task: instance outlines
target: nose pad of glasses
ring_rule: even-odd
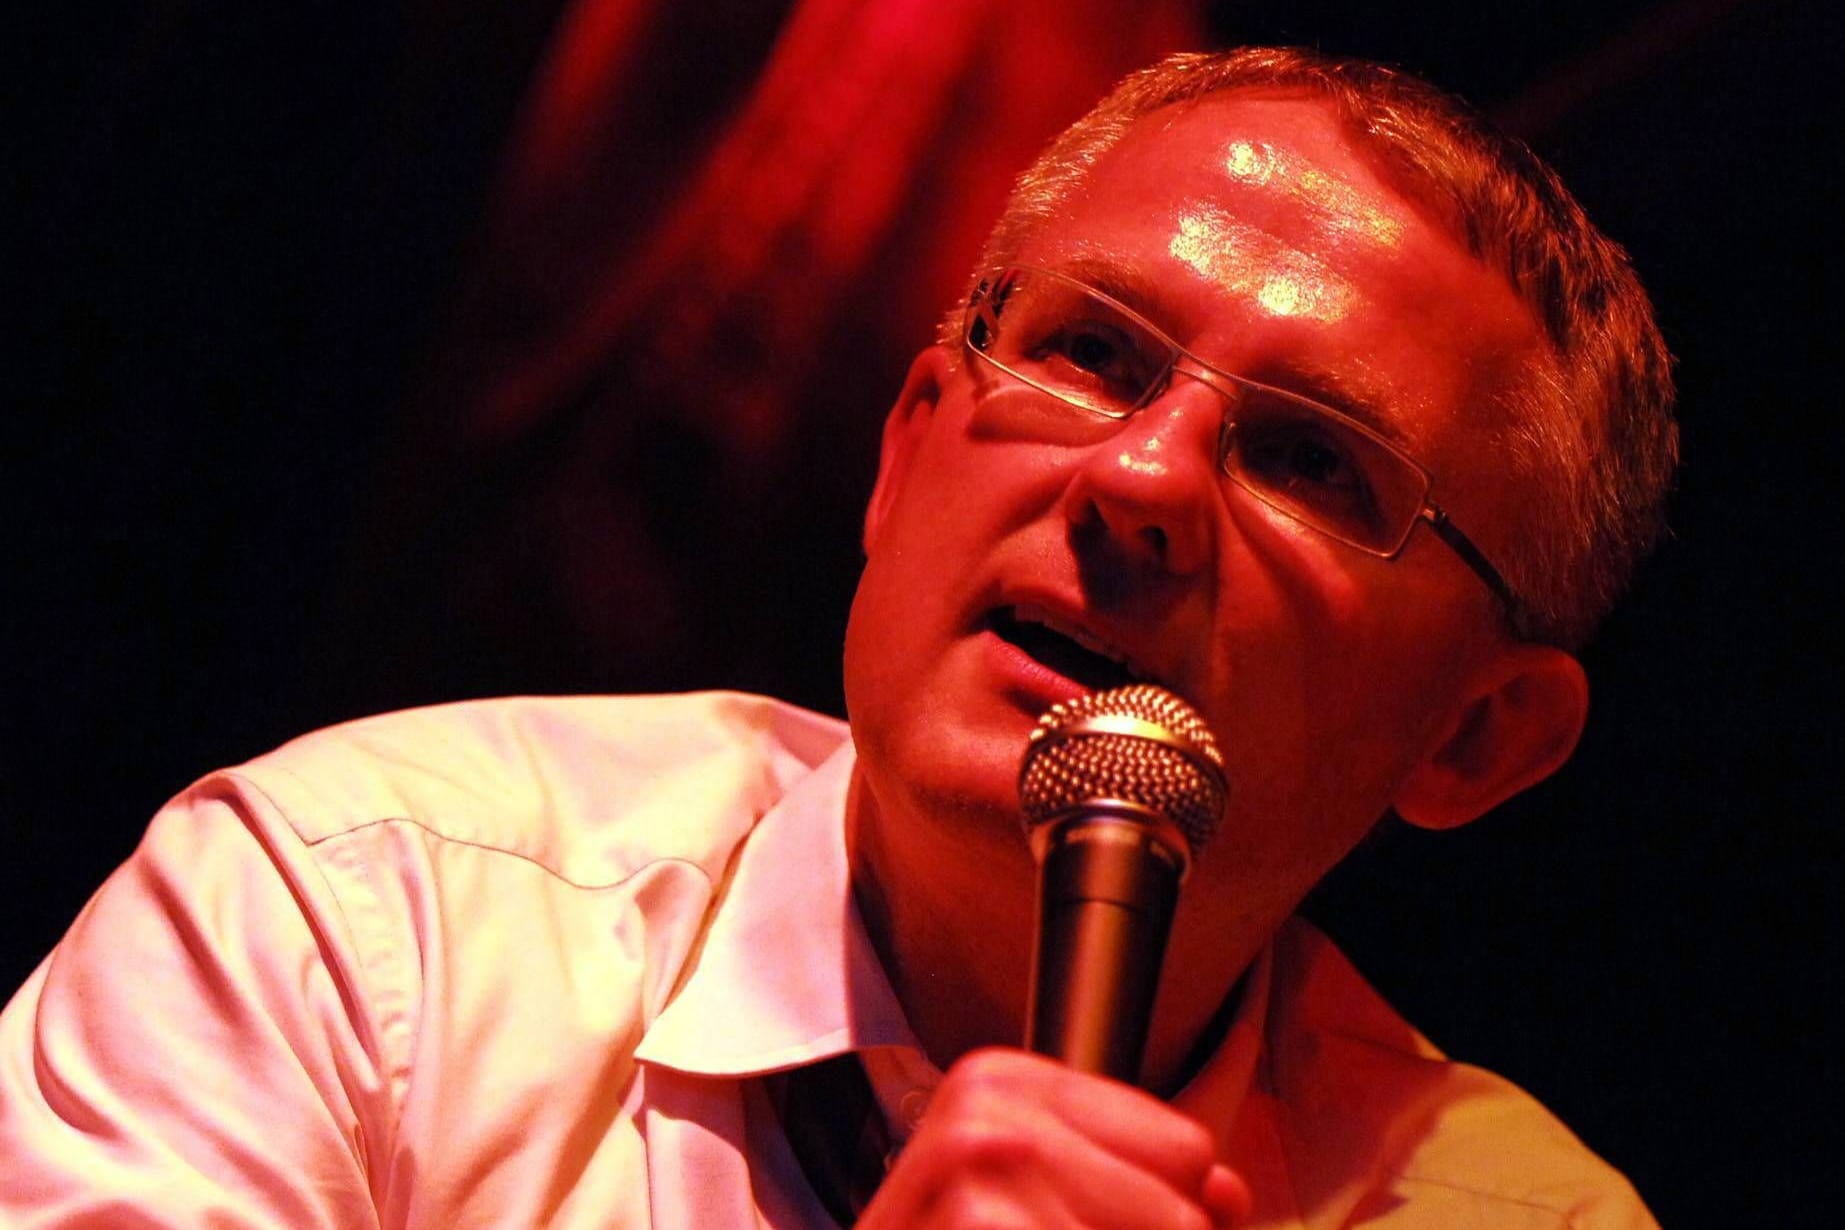
[[[1213,457],[1213,465],[1219,473],[1228,473],[1228,460],[1233,441],[1235,422],[1230,412],[1227,398],[1223,413],[1220,418],[1215,449]]]
[[[1236,424],[1233,408],[1237,397],[1235,386],[1227,387],[1223,378],[1210,369],[1200,369],[1182,355],[1168,367],[1160,379],[1142,400],[1138,409],[1166,397],[1181,376],[1215,394],[1219,414],[1211,459],[1214,469],[1220,473],[1227,473],[1227,462]]]

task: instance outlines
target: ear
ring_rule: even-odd
[[[903,387],[883,426],[877,476],[865,514],[862,545],[869,555],[886,518],[898,500],[912,458],[932,418],[949,374],[949,356],[940,345],[926,348],[914,358]]]
[[[1394,801],[1395,812],[1411,823],[1430,830],[1462,826],[1553,773],[1572,754],[1587,718],[1588,682],[1579,662],[1566,652],[1548,646],[1512,645],[1503,647],[1475,672],[1457,701],[1433,749],[1409,772]]]

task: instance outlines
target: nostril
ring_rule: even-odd
[[[1081,500],[1080,506],[1070,519],[1073,529],[1082,535],[1107,535],[1108,529],[1106,519],[1100,505],[1093,499],[1086,498]]]

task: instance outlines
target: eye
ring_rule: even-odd
[[[1363,542],[1376,536],[1385,517],[1380,507],[1378,483],[1389,478],[1388,457],[1373,440],[1291,402],[1272,401],[1248,408],[1234,419],[1224,468],[1267,499],[1328,530]]]
[[[1354,460],[1329,434],[1295,426],[1286,432],[1245,432],[1241,451],[1246,473],[1278,492],[1296,492],[1307,498],[1323,498],[1333,492],[1359,492],[1365,484]]]
[[[1104,393],[1112,400],[1127,405],[1135,404],[1164,367],[1161,357],[1149,354],[1147,347],[1126,331],[1099,321],[1068,321],[1043,340],[1036,358],[1062,382],[1079,388],[1088,387]]]
[[[1316,438],[1296,438],[1271,442],[1269,464],[1272,471],[1292,485],[1306,484],[1351,490],[1362,485],[1362,477],[1355,472],[1353,460],[1328,441]]]
[[[1114,340],[1096,331],[1083,331],[1071,330],[1064,342],[1063,351],[1068,360],[1077,367],[1093,374],[1106,376],[1119,368],[1120,349]]]

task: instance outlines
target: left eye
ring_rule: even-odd
[[[1290,412],[1249,414],[1250,420],[1235,426],[1225,464],[1246,484],[1312,521],[1354,538],[1367,538],[1375,532],[1380,513],[1375,482],[1380,473],[1374,444],[1333,424]]]
[[[1270,469],[1283,475],[1292,483],[1305,483],[1340,488],[1354,487],[1361,483],[1361,477],[1354,471],[1352,459],[1336,447],[1323,439],[1305,438],[1289,441],[1271,441],[1268,449],[1275,454],[1270,460]]]

